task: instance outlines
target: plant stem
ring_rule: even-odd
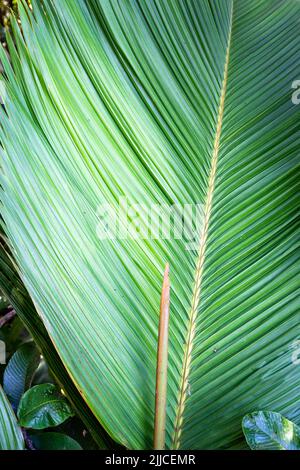
[[[16,313],[14,309],[10,309],[5,315],[0,318],[0,328],[10,321],[10,320],[16,316]]]
[[[168,334],[169,318],[170,296],[169,265],[167,264],[165,269],[160,307],[160,316],[158,340],[157,359],[156,382],[155,412],[154,435],[154,449],[159,450],[163,450],[165,447],[166,412],[167,390],[168,349]]]

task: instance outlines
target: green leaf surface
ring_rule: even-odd
[[[166,447],[170,448],[233,448],[243,445],[241,419],[251,409],[273,409],[300,421],[299,373],[291,357],[298,330],[299,255],[298,218],[299,124],[300,107],[292,103],[291,84],[298,75],[300,2],[293,0],[225,0],[177,1],[49,0],[33,3],[34,16],[21,10],[22,36],[14,23],[14,42],[8,37],[12,66],[2,54],[6,76],[6,112],[0,110],[3,165],[2,195],[5,229],[22,277],[64,365],[90,409],[113,438],[129,448],[150,448],[153,437],[156,353],[159,305],[164,265],[170,262],[171,302]],[[173,237],[122,237],[99,239],[99,205],[108,204],[117,210],[120,197],[125,197],[129,205],[201,205],[205,216],[196,249],[188,250],[184,239]]]
[[[74,415],[74,413],[67,401],[62,395],[58,393],[57,387],[53,384],[41,384],[33,387],[26,392],[21,399],[18,410],[18,414],[19,422],[22,427],[36,429],[44,429],[50,427],[56,426],[62,423],[67,419]]]
[[[66,435],[61,433],[51,432],[42,432],[44,433],[39,433],[29,436],[34,446],[38,450],[82,450],[81,446],[72,438]]]
[[[3,314],[3,310],[4,310],[9,306],[9,302],[7,298],[3,295],[1,289],[0,292],[0,312],[1,316]]]
[[[5,369],[3,379],[3,388],[9,399],[14,409],[17,410],[21,397],[26,390],[30,387],[34,374],[40,361],[40,354],[36,346],[33,342],[29,342],[22,345],[13,355],[9,361]]]
[[[249,447],[254,450],[300,450],[300,428],[295,424],[278,413],[267,411],[259,411],[246,415],[243,419],[243,430]]]
[[[18,426],[16,418],[11,406],[0,384],[0,450],[24,450],[24,442],[22,432],[19,426]]]
[[[20,318],[41,350],[53,375],[64,390],[69,400],[70,401],[85,425],[100,448],[105,449],[116,445],[104,431],[89,409],[67,373],[65,368],[53,345],[45,328],[25,288],[20,279],[9,253],[1,240],[0,261],[0,286],[7,297],[16,310],[18,318],[14,320],[13,325],[17,321],[21,323]]]

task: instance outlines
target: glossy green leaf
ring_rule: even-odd
[[[7,398],[0,384],[0,450],[24,450],[24,442],[22,432],[20,428],[17,423],[15,415]]]
[[[26,390],[30,387],[34,374],[40,361],[40,354],[36,346],[33,342],[29,342],[22,345],[13,355],[9,361],[5,369],[3,379],[3,388],[9,399],[14,409],[17,410],[21,397]]]
[[[37,450],[82,450],[81,446],[73,439],[65,434],[53,432],[42,432],[44,433],[39,433],[30,436],[32,442],[34,446]]]
[[[300,428],[292,422],[278,413],[267,411],[258,411],[245,416],[243,420],[243,430],[249,447],[254,450],[300,450]]]
[[[240,422],[247,410],[271,408],[296,421],[300,420],[299,373],[292,359],[299,323],[298,303],[299,275],[298,225],[299,107],[292,102],[292,84],[298,74],[300,2],[293,0],[225,0],[178,1],[48,0],[33,3],[34,16],[21,10],[22,36],[14,23],[14,42],[8,37],[12,68],[2,53],[6,75],[6,113],[2,110],[0,137],[3,142],[2,200],[5,229],[26,286],[65,366],[90,409],[113,438],[129,448],[147,448],[153,445],[155,374],[159,304],[164,265],[170,262],[171,301],[167,425],[167,448],[237,448],[244,444]],[[129,207],[138,202],[148,208],[159,203],[166,206],[191,204],[204,206],[203,228],[197,231],[198,247],[188,251],[184,238],[164,237],[99,239],[99,208],[106,204],[118,209],[119,197],[125,197]]]
[[[19,423],[23,427],[37,429],[42,429],[59,425],[75,414],[65,398],[58,392],[57,387],[53,384],[40,384],[42,385],[37,385],[28,390],[22,397],[19,405],[18,412]]]

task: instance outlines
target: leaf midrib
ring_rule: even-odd
[[[205,256],[210,218],[211,212],[218,158],[224,111],[224,107],[226,94],[229,62],[231,44],[233,15],[233,0],[231,11],[231,17],[225,59],[223,79],[219,103],[217,124],[211,161],[211,168],[208,182],[205,206],[204,211],[204,220],[202,232],[199,244],[197,264],[195,274],[195,278],[188,324],[183,363],[182,372],[179,389],[179,396],[175,419],[174,433],[172,445],[172,449],[179,449],[181,440],[183,421],[183,415],[187,398],[189,383],[188,382],[191,364],[193,344],[195,333],[197,314],[199,306]]]
[[[35,414],[36,411],[46,407],[49,405],[53,405],[60,403],[61,403],[64,401],[59,397],[52,400],[48,400],[33,407],[28,411],[23,413],[21,420],[19,420],[23,423],[26,417],[27,418],[29,416],[33,414]]]

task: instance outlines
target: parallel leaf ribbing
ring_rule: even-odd
[[[176,420],[176,445],[186,449],[243,447],[241,418],[253,409],[272,409],[297,422],[300,407],[294,391],[299,385],[299,372],[290,359],[299,326],[297,298],[297,245],[299,133],[299,108],[291,102],[291,84],[298,76],[300,2],[293,0],[235,0],[225,105],[220,101],[232,11],[232,0],[157,0],[101,1],[45,0],[32,2],[34,15],[21,9],[22,34],[14,24],[14,41],[10,40],[11,62],[0,52],[7,80],[5,110],[0,106],[1,201],[6,234],[25,283],[65,367],[93,414],[113,438],[132,450],[152,447],[158,319],[162,272],[166,261],[170,262],[171,297],[166,448],[171,447]],[[125,196],[131,209],[134,203],[167,205],[206,204],[204,229],[199,252],[187,251],[184,240],[173,237],[98,239],[98,206],[104,203],[116,208],[120,196]]]
[[[21,429],[18,425],[16,417],[5,393],[0,384],[0,450],[24,450],[24,442],[22,433]]]
[[[228,38],[228,42],[225,60],[223,81],[222,85],[216,130],[212,156],[210,173],[208,183],[206,200],[205,204],[203,226],[199,244],[199,250],[195,276],[195,281],[192,298],[187,335],[187,339],[186,344],[183,362],[183,367],[180,386],[178,405],[175,423],[175,428],[173,442],[173,448],[177,450],[180,446],[180,440],[182,431],[183,415],[187,398],[189,383],[188,383],[191,364],[193,344],[195,334],[196,320],[200,299],[201,289],[201,285],[209,226],[216,175],[221,134],[224,111],[227,83],[232,31],[233,13],[233,5],[232,3],[231,20]]]

